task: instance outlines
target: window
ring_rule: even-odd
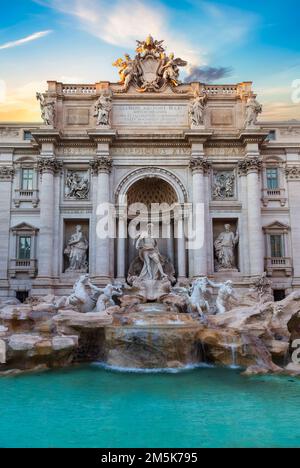
[[[23,169],[22,172],[22,190],[33,190],[33,169]]]
[[[31,237],[27,236],[21,236],[20,235],[19,240],[18,259],[21,260],[30,259],[31,257]]]
[[[271,130],[268,135],[267,137],[267,141],[272,141],[276,140],[276,132],[275,130]]]
[[[32,139],[32,133],[29,131],[24,131],[24,140],[27,141],[31,141]]]
[[[284,257],[283,240],[283,239],[282,235],[270,235],[271,249],[271,256],[272,258],[277,257]]]
[[[279,178],[278,169],[276,168],[269,168],[266,170],[267,178],[267,188],[270,189],[278,189],[279,187]]]

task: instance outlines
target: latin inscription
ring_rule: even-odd
[[[187,105],[115,105],[113,109],[113,125],[118,126],[150,127],[188,127],[188,109]]]

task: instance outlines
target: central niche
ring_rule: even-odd
[[[175,190],[165,181],[156,177],[148,177],[138,181],[128,190],[127,195],[127,201],[128,205],[136,203],[142,203],[147,206],[149,212],[151,208],[151,204],[158,203],[160,204],[165,203],[171,205],[178,202],[177,196]]]
[[[176,193],[172,186],[167,182],[157,177],[146,177],[132,184],[127,193],[127,201],[128,209],[132,204],[141,203],[147,207],[148,213],[148,221],[154,222],[156,228],[156,232],[159,232],[158,245],[160,252],[174,263],[176,259],[176,239],[174,239],[174,213],[168,209],[169,205],[170,209],[174,204],[178,204],[178,198]],[[127,271],[132,260],[136,257],[137,253],[135,246],[135,240],[128,238],[127,243],[127,260],[126,258]],[[164,236],[163,222],[164,216],[165,215],[170,212],[170,226],[169,237]],[[167,204],[168,206],[162,206],[162,211],[158,212],[152,209],[152,214],[154,219],[150,219],[152,204]]]

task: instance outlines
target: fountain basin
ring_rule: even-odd
[[[116,367],[149,369],[156,368],[177,368],[184,367],[188,365],[197,364],[202,361],[202,354],[197,335],[200,325],[187,321],[183,321],[180,323],[172,323],[168,315],[164,317],[165,321],[160,316],[160,323],[155,323],[154,317],[147,322],[148,318],[142,318],[131,325],[119,326],[109,326],[105,327],[105,361],[108,365]]]

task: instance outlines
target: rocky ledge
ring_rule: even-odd
[[[246,375],[272,373],[294,375],[300,375],[300,355],[295,344],[300,338],[300,292],[294,292],[284,300],[276,303],[256,298],[240,298],[239,302],[243,306],[235,307],[223,314],[207,315],[204,320],[187,313],[175,314],[169,303],[151,306],[124,302],[121,306],[110,307],[105,312],[81,313],[67,305],[66,299],[53,296],[48,296],[42,299],[33,299],[27,304],[21,304],[15,300],[1,301],[0,306],[0,338],[2,346],[0,369],[0,375],[10,375],[16,373],[65,367],[75,363],[101,361],[114,366],[150,368],[163,367],[177,367],[205,362],[223,366],[240,366]]]

